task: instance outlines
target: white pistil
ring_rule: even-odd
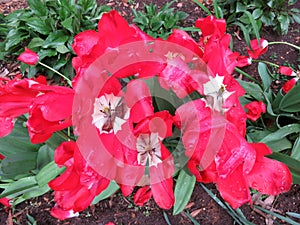
[[[129,117],[129,109],[125,104],[123,101],[122,97],[115,96],[112,94],[105,94],[100,97],[101,98],[96,98],[94,104],[94,111],[92,117],[93,118],[92,123],[99,129],[100,133],[110,133],[112,132],[117,133],[117,131],[121,130],[121,127],[126,121]]]
[[[223,108],[223,107],[225,100],[234,92],[228,92],[226,89],[226,85],[223,84],[224,76],[219,76],[217,73],[216,77],[209,77],[210,81],[204,84],[204,93],[206,97],[206,103],[208,107],[222,113],[226,112],[227,109]]]
[[[161,156],[161,152],[160,139],[158,135],[158,133],[151,133],[150,135],[148,134],[140,134],[138,138],[137,137],[136,147],[138,152],[137,161],[138,159],[138,164],[145,166],[147,165],[147,160],[149,163],[149,167],[154,166],[158,167],[157,166],[157,164],[162,162]]]

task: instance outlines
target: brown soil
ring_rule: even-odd
[[[41,197],[27,201],[10,210],[6,210],[0,206],[0,224],[5,224],[9,225],[18,224],[29,224],[28,215],[34,218],[38,225],[47,225],[56,224],[60,225],[75,224],[103,225],[110,221],[116,224],[140,224],[144,225],[185,224],[194,224],[185,213],[173,216],[171,210],[165,212],[157,207],[155,203],[151,201],[141,208],[134,205],[131,197],[125,198],[118,192],[110,198],[90,207],[80,214],[79,218],[73,218],[62,221],[58,221],[50,215],[49,211],[54,206],[53,193],[49,193]],[[218,225],[229,224],[234,224],[232,217],[213,200],[203,189],[198,183],[195,188],[191,199],[186,210],[199,224],[206,225],[214,224]],[[267,198],[264,202],[254,202],[270,210],[286,216],[286,212],[300,213],[300,185],[293,185],[290,191],[280,195],[274,199]],[[168,0],[140,1],[141,0],[128,1],[98,0],[98,4],[109,4],[112,8],[116,9],[130,22],[132,19],[132,8],[143,9],[143,3],[148,3],[152,2],[160,6],[165,4]],[[270,46],[268,53],[264,55],[262,59],[269,60],[270,58],[278,64],[283,64],[287,62],[295,65],[299,65],[299,53],[287,46],[275,46]],[[240,208],[247,219],[255,224],[286,224],[285,222],[265,214],[249,205],[245,205]],[[263,29],[261,36],[269,41],[287,41],[294,44],[299,45],[300,39],[300,28],[299,24],[293,24],[287,36],[280,36],[276,34],[268,29]],[[173,6],[190,14],[184,25],[190,26],[193,25],[197,18],[207,16],[203,11],[189,0],[184,0],[179,3],[174,3]],[[0,13],[7,13],[13,10],[26,7],[26,2],[23,0],[11,0],[13,1],[2,0],[0,3]],[[234,51],[244,52],[246,46],[242,36],[232,27],[232,34],[234,42]],[[258,78],[256,64],[247,68],[246,71],[254,76]],[[205,185],[211,190],[219,197],[218,193],[214,185]],[[6,68],[11,74],[14,70],[16,65]],[[296,4],[300,9],[300,1]],[[167,222],[166,215],[170,222]]]

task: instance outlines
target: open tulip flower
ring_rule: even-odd
[[[245,108],[248,109],[247,116],[247,118],[253,121],[256,121],[261,115],[261,114],[266,112],[266,108],[265,104],[261,101],[260,102],[254,101],[245,105]]]
[[[257,39],[251,40],[250,44],[251,48],[248,48],[248,54],[251,58],[255,59],[259,58],[259,56],[263,54],[267,51],[268,47],[268,41],[264,39],[261,38],[259,42]]]
[[[263,39],[251,41],[251,47],[248,51],[249,56],[243,56],[229,49],[231,36],[226,33],[226,21],[212,16],[197,20],[196,25],[202,32],[199,42],[195,41],[184,31],[177,29],[165,40],[150,37],[134,25],[129,25],[115,10],[102,15],[98,25],[98,31],[89,30],[79,33],[75,38],[72,46],[76,56],[72,62],[77,76],[72,80],[73,88],[48,85],[42,78],[30,79],[1,80],[0,93],[0,136],[9,135],[17,118],[24,114],[28,114],[27,126],[32,143],[42,143],[48,140],[53,133],[74,126],[74,139],[64,142],[56,148],[54,158],[56,165],[67,168],[61,175],[50,181],[49,185],[54,191],[55,205],[50,214],[59,219],[63,219],[75,216],[90,205],[94,198],[105,191],[112,179],[116,182],[125,196],[132,194],[136,205],[143,205],[152,197],[159,207],[169,210],[176,202],[174,191],[174,177],[183,169],[196,177],[197,182],[215,183],[222,197],[234,208],[251,201],[250,188],[255,189],[264,194],[275,195],[289,190],[292,183],[291,173],[285,164],[265,157],[273,152],[264,143],[248,143],[246,139],[246,119],[257,120],[265,110],[265,105],[261,102],[253,102],[245,106],[247,113],[238,99],[246,93],[241,85],[231,76],[235,67],[248,65],[251,58],[255,59],[267,50],[267,41]],[[23,62],[32,65],[38,63],[38,56],[26,48],[18,59]]]

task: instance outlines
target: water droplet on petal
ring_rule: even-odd
[[[246,169],[244,172],[246,175],[250,173],[249,169]]]
[[[284,191],[285,189],[284,185],[283,187],[282,185],[280,188],[280,191]]]

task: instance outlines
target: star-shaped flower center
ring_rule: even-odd
[[[138,152],[137,161],[138,159],[138,164],[145,166],[147,165],[147,161],[149,163],[149,167],[154,166],[158,167],[157,166],[157,164],[162,162],[161,155],[161,151],[160,140],[158,134],[159,133],[153,133],[149,134],[140,134],[138,138],[137,137],[136,147]]]
[[[204,93],[206,97],[205,98],[207,106],[214,110],[215,110],[222,113],[226,112],[227,109],[223,108],[224,103],[226,100],[233,92],[229,92],[226,90],[226,86],[227,85],[223,84],[224,76],[215,75],[217,76],[215,77],[209,77],[210,81],[204,84]]]
[[[92,123],[99,129],[100,133],[110,133],[112,132],[117,133],[117,131],[121,130],[121,126],[126,122],[129,117],[129,109],[125,104],[122,97],[114,96],[114,94],[105,94],[100,97],[95,99],[94,106],[94,111],[92,117],[93,118]]]

